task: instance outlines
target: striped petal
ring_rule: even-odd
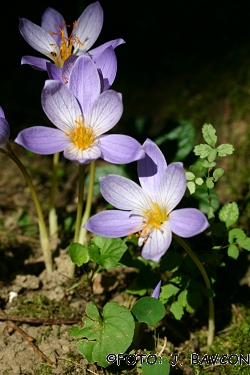
[[[146,242],[143,247],[142,252],[141,254],[144,259],[151,260],[158,262],[168,249],[171,243],[172,239],[172,235],[170,227],[167,221],[162,225],[161,230],[157,229],[153,230],[152,232],[147,239]]]
[[[186,238],[194,236],[202,232],[209,227],[208,221],[205,215],[197,209],[191,208],[186,208],[182,209],[177,209],[170,213],[169,218],[169,224],[173,233],[177,234],[179,236]]]

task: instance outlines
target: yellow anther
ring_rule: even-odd
[[[76,122],[78,126],[74,130],[69,133],[65,134],[70,137],[71,141],[75,144],[76,147],[82,150],[88,149],[93,143],[95,140],[95,135],[93,131],[90,127],[85,127],[82,120],[81,120],[76,121]]]

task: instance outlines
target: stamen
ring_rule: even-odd
[[[84,122],[83,116],[79,116],[79,120],[74,121],[77,123],[77,128],[70,132],[65,134],[70,137],[71,141],[76,145],[76,147],[82,150],[88,149],[94,142],[95,140],[95,135],[93,131],[90,127],[85,127]]]
[[[69,27],[64,21],[61,29],[58,25],[54,25],[56,29],[60,30],[58,32],[52,31],[48,31],[51,36],[55,35],[61,38],[61,43],[57,44],[52,44],[50,45],[55,46],[55,50],[51,52],[51,57],[54,61],[57,66],[62,67],[62,66],[64,62],[73,52],[73,43],[76,44],[83,46],[84,44],[77,38],[76,34],[73,33],[76,26],[77,26],[77,22],[75,20],[73,23],[72,31],[69,37],[65,37],[65,26]],[[59,57],[56,52],[56,47],[59,47],[59,55],[60,53]]]

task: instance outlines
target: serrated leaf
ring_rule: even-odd
[[[187,181],[190,181],[194,179],[195,177],[195,175],[191,172],[186,172],[186,177]]]
[[[99,236],[95,236],[91,241],[92,245],[89,248],[89,256],[92,261],[97,263],[102,267],[108,269],[114,268],[123,265],[119,261],[127,249],[127,245],[119,238],[107,238]]]
[[[206,179],[206,184],[208,188],[208,189],[212,189],[214,186],[213,178],[211,177],[210,177]]]
[[[142,297],[142,298],[138,300],[132,308],[131,311],[132,313],[136,318],[138,322],[143,322],[148,324],[149,326],[156,327],[157,323],[165,316],[165,308],[161,301],[155,298],[151,297]]]
[[[232,154],[234,150],[234,147],[230,144],[223,144],[217,147],[218,155],[222,157],[224,157],[224,156]]]
[[[225,222],[227,227],[228,227],[233,224],[238,220],[239,215],[239,211],[237,203],[233,202],[232,202],[223,206],[219,212],[219,219],[224,222]]]
[[[181,305],[181,306],[185,307],[187,303],[187,296],[188,292],[187,290],[183,290],[178,296],[177,300]]]
[[[206,143],[212,147],[215,147],[217,140],[216,131],[212,125],[211,124],[207,124],[205,123],[202,128],[202,131],[203,137]]]
[[[146,362],[145,359],[142,365],[142,374],[145,375],[162,375],[160,374],[169,375],[170,373],[170,365],[168,357],[164,356],[160,356],[152,355],[153,358],[151,359],[153,360],[150,365],[150,357],[146,357],[149,358]],[[154,363],[155,358],[157,358],[157,359],[156,363]]]
[[[97,362],[101,366],[106,367],[110,364],[106,360],[106,356],[111,353],[123,353],[127,350],[131,343],[133,338],[135,325],[133,317],[129,310],[125,306],[120,306],[115,302],[107,302],[103,309],[103,321],[95,321],[91,316],[84,318],[85,326],[81,331],[83,339],[77,343],[77,347],[81,354],[85,356],[89,363]]]
[[[208,156],[209,152],[213,151],[212,150],[211,146],[210,146],[206,144],[202,144],[195,146],[194,151],[194,152],[196,156],[200,156],[200,158],[206,158]]]
[[[170,310],[174,316],[176,318],[174,319],[180,320],[184,313],[184,310],[180,303],[177,301],[176,301],[171,304]]]
[[[233,244],[231,244],[228,249],[228,256],[234,259],[237,259],[239,254],[239,250],[237,246]]]
[[[179,292],[180,288],[177,287],[172,284],[167,284],[162,287],[160,297],[160,301],[162,301],[162,303],[166,303],[171,297],[175,295]]]
[[[228,240],[230,244],[235,243],[233,242],[238,242],[238,241],[243,239],[246,238],[246,234],[245,233],[242,229],[238,228],[235,228],[231,230],[228,233]],[[237,241],[234,241],[235,240]]]
[[[195,183],[192,181],[188,181],[187,183],[187,187],[191,195],[192,194],[195,192],[196,188]]]
[[[89,261],[89,257],[88,248],[85,246],[81,244],[71,242],[73,243],[70,243],[68,251],[72,262],[76,264],[79,268],[80,267],[84,264],[85,264]]]
[[[214,170],[213,175],[215,181],[217,181],[219,177],[221,177],[224,173],[224,169],[220,168],[218,168]]]
[[[196,184],[200,186],[204,183],[204,180],[200,177],[199,177],[195,179],[195,184]]]
[[[245,237],[247,238],[240,239],[238,242],[241,247],[246,250],[250,251],[250,239],[249,237]]]
[[[205,159],[202,164],[203,167],[205,168],[209,168],[209,164],[210,165],[207,159]]]

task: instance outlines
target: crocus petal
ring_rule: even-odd
[[[110,46],[102,53],[100,54],[95,63],[96,63],[96,67],[101,71],[102,76],[104,85],[103,86],[103,91],[108,90],[114,81],[116,75],[117,69],[117,61],[115,53],[113,48]]]
[[[144,158],[139,160],[137,165],[139,181],[143,189],[151,196],[154,201],[155,199],[155,194],[160,180],[161,180],[162,176],[166,171],[167,164],[164,156],[158,146],[154,142],[149,139],[147,139],[142,146],[142,147],[146,154]]]
[[[134,161],[144,157],[145,155],[144,151],[143,151],[140,143],[132,137],[124,135],[112,134],[104,135],[99,138],[100,143],[100,147],[102,154],[102,158],[107,161],[111,163],[118,164],[126,164]]]
[[[75,63],[78,58],[78,56],[72,55],[70,55],[64,62],[62,69],[62,75],[64,78],[65,83],[69,81],[69,78],[72,70]]]
[[[69,88],[73,93],[78,100],[82,108],[82,113],[85,115],[93,102],[97,99],[100,94],[101,90],[101,84],[99,75],[95,64],[91,58],[88,55],[84,54],[78,57],[71,71],[69,78]]]
[[[151,297],[158,299],[159,297],[161,286],[162,281],[160,280],[158,284],[156,286],[152,294],[151,293]]]
[[[44,30],[48,33],[54,33],[53,38],[54,39],[56,44],[59,45],[62,43],[61,35],[56,35],[56,34],[60,33],[62,28],[64,28],[64,35],[66,39],[68,35],[67,30],[63,16],[56,10],[52,8],[48,7],[44,12],[42,16],[42,20],[41,25]]]
[[[84,52],[90,49],[97,39],[99,35],[103,25],[103,12],[102,8],[98,2],[89,5],[80,16],[77,21],[77,25],[74,29],[74,33],[80,42],[74,42],[74,54],[79,55]]]
[[[0,108],[1,109],[0,116],[0,148],[5,148],[6,144],[8,141],[10,135],[10,131],[8,122],[7,121],[4,117],[4,113],[1,107]]]
[[[168,249],[171,243],[172,239],[172,235],[170,227],[167,222],[166,222],[162,225],[161,230],[155,228],[147,239],[146,242],[143,247],[142,252],[141,254],[144,259],[151,260],[158,262]]]
[[[103,53],[104,50],[111,46],[114,48],[112,49],[114,49],[121,44],[123,44],[126,42],[122,39],[121,38],[113,40],[112,40],[103,44],[102,45],[95,48],[88,52],[94,61],[96,61],[101,53]]]
[[[69,141],[65,134],[60,130],[47,127],[39,126],[35,126],[37,127],[33,127],[25,129],[19,133],[15,140],[15,142],[27,149],[35,153],[40,154],[46,154],[44,155],[52,154],[63,151],[67,145]]]
[[[47,68],[46,64],[51,61],[42,58],[30,56],[23,56],[21,60],[21,65],[23,64],[27,64],[31,66],[33,68],[37,70],[41,70],[43,71],[47,70]]]
[[[54,64],[50,62],[47,62],[46,67],[47,67],[47,71],[48,75],[51,80],[56,80],[60,81],[64,83],[65,80],[63,80],[62,75],[62,69],[57,66]]]
[[[109,90],[102,93],[98,98],[92,105],[85,117],[87,123],[93,130],[96,136],[98,136],[106,132],[114,127],[120,119],[122,115],[123,111],[123,106],[120,94],[112,90]]]
[[[88,220],[84,226],[87,230],[98,235],[112,238],[123,237],[138,231],[142,223],[141,218],[135,217],[130,217],[129,212],[125,211],[107,210],[109,211],[104,211],[93,216]]]
[[[42,92],[42,105],[43,109],[47,116],[53,124],[63,131],[69,133],[77,127],[76,119],[77,121],[81,115],[81,110],[79,105],[73,93],[69,90],[67,86],[61,82],[52,80],[46,80],[44,88]]]
[[[157,192],[156,191],[157,199],[157,203],[162,207],[166,207],[168,214],[177,206],[183,197],[186,190],[186,177],[182,162],[175,162],[170,164],[167,168],[165,174],[161,178],[159,182]]]
[[[172,232],[179,236],[186,238],[191,237],[198,234],[202,232],[210,226],[206,217],[203,213],[196,209],[192,208],[185,208],[183,209],[179,209],[175,210],[170,213],[168,222],[171,228]]]
[[[0,107],[0,117],[5,118],[5,115],[3,110],[1,106]]]
[[[27,19],[23,18],[19,20],[19,29],[23,37],[28,44],[36,50],[49,57],[52,57],[51,53],[56,53],[57,55],[59,51],[59,47],[56,44],[55,40],[43,29],[40,26],[36,25]]]
[[[101,152],[98,146],[99,145],[92,145],[90,148],[86,149],[81,149],[77,147],[71,142],[67,146],[64,151],[64,157],[68,159],[81,164],[88,164],[97,159],[101,156]]]
[[[142,210],[146,210],[151,208],[149,198],[145,194],[141,187],[134,182],[124,177],[116,175],[108,175],[108,176],[100,178],[100,184],[101,192],[105,200],[111,204],[115,207],[119,209],[126,210],[133,210],[137,209]]]

